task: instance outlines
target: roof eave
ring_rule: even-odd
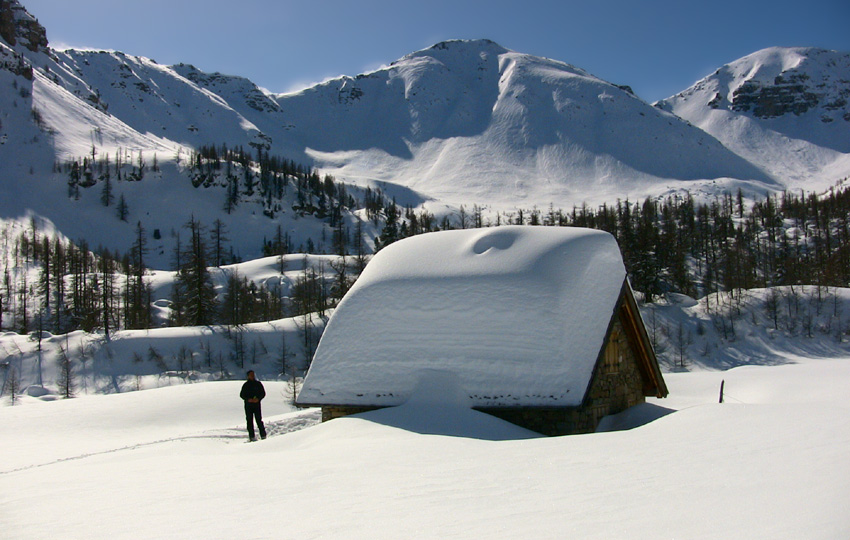
[[[631,332],[637,348],[639,364],[644,374],[652,384],[651,388],[646,388],[645,395],[663,398],[667,396],[669,392],[660,369],[656,355],[629,283],[627,278],[624,282],[621,304],[621,309],[628,324],[627,331]]]

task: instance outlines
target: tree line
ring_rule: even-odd
[[[633,203],[627,200],[597,207],[576,206],[567,212],[553,207],[492,214],[475,204],[470,212],[462,206],[456,215],[438,221],[431,215],[384,200],[370,212],[383,227],[375,242],[377,250],[404,237],[445,229],[518,224],[545,226],[578,226],[604,230],[616,236],[633,287],[649,302],[669,291],[700,297],[723,291],[790,285],[848,286],[850,278],[850,188],[835,188],[824,194],[787,192],[748,202],[741,191],[700,204],[689,194]],[[60,332],[76,329],[148,328],[151,324],[151,290],[145,276],[146,230],[137,222],[134,243],[123,256],[101,249],[92,252],[83,240],[78,245],[39,234],[34,223],[29,230],[7,241],[8,256],[0,290],[0,326],[22,332],[41,327]],[[174,256],[177,279],[171,299],[171,324],[239,324],[327,310],[339,300],[365,265],[369,253],[359,226],[352,245],[337,241],[341,264],[320,271],[306,269],[286,297],[231,271],[221,301],[214,292],[209,269],[223,264],[227,231],[218,219],[209,230],[192,217],[178,236]],[[281,275],[285,271],[286,257],[292,248],[290,238],[279,229],[275,236],[264,244],[264,254],[279,256]],[[9,272],[11,268],[38,267],[38,277],[33,280],[28,272]]]
[[[822,194],[811,192],[786,192],[748,200],[741,189],[736,194],[726,193],[707,202],[697,202],[690,193],[658,199],[647,198],[639,202],[623,200],[593,208],[583,204],[565,211],[552,205],[545,212],[537,208],[493,213],[476,204],[469,211],[462,205],[452,220],[445,216],[439,223],[425,211],[419,214],[408,208],[400,210],[394,203],[383,208],[385,224],[376,244],[378,249],[404,237],[444,229],[515,225],[584,227],[608,231],[617,239],[631,283],[650,303],[661,294],[674,292],[700,297],[723,291],[805,284],[846,287],[850,284],[850,187],[836,187]]]

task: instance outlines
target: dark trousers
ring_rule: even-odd
[[[245,411],[247,423],[247,428],[250,439],[255,439],[254,422],[255,418],[259,432],[261,438],[266,438],[266,433],[265,428],[262,420],[261,405],[260,403],[251,403],[245,400]]]

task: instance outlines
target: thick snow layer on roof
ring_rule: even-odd
[[[607,233],[587,229],[513,226],[487,229],[446,231],[413,237],[393,244],[378,253],[330,319],[298,401],[307,404],[394,405],[406,402],[424,373],[451,373],[475,406],[548,405],[579,405],[586,389],[625,278],[625,271],[616,241]]]

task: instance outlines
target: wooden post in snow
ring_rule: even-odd
[[[723,403],[724,397],[724,388],[725,380],[723,380],[721,381],[719,398],[719,403]]]

